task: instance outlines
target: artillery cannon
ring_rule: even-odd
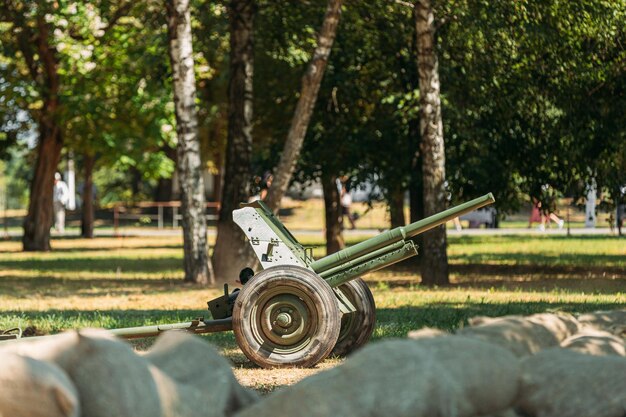
[[[249,267],[242,270],[239,278],[243,288],[229,293],[226,285],[224,295],[208,302],[213,320],[197,319],[191,322],[110,330],[119,337],[130,338],[154,336],[163,331],[175,329],[203,333],[233,330],[238,346],[251,361],[262,367],[313,366],[331,354],[345,355],[367,343],[375,327],[375,303],[371,292],[360,276],[380,269],[416,255],[417,247],[411,239],[456,217],[494,202],[494,196],[491,193],[408,225],[393,229],[318,260],[313,259],[311,251],[300,244],[297,240],[261,200],[246,204],[233,212],[233,219],[247,237],[263,269],[257,275]]]

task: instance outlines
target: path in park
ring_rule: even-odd
[[[480,229],[464,229],[460,231],[453,229],[447,229],[448,236],[461,236],[466,235],[470,236],[481,235],[555,235],[567,236],[567,230],[554,228],[541,231],[536,228],[529,229],[525,228],[509,228],[487,229],[482,228]],[[181,235],[181,229],[176,229],[120,228],[118,232],[118,236],[174,236]],[[616,234],[616,230],[613,234],[609,228],[572,228],[570,231],[571,235],[602,235],[611,236]],[[354,230],[344,230],[344,237],[357,236],[369,237],[385,231],[387,229],[358,229]],[[322,230],[301,229],[291,230],[294,235],[307,236],[318,236],[323,237],[324,231]],[[103,237],[115,236],[114,230],[110,229],[95,230],[96,236]],[[210,236],[215,236],[216,230],[211,228],[208,232]]]
[[[556,236],[554,235],[566,236],[567,232],[566,228],[562,229],[555,228],[542,231],[536,228],[509,228],[487,229],[482,228],[478,229],[464,229],[460,231],[453,229],[447,229],[448,236],[513,235],[545,235]],[[153,228],[121,227],[116,234],[113,228],[95,229],[95,237],[112,237],[117,236],[132,237],[134,236],[139,237],[178,236],[182,235],[182,229],[165,228],[161,229]],[[574,228],[570,229],[570,234],[575,236],[590,235],[597,235],[614,236],[618,234],[616,230],[611,231],[608,227],[604,228]],[[383,232],[388,229],[359,229],[353,230],[344,230],[344,237],[369,237]],[[291,231],[294,235],[303,236],[315,236],[324,237],[324,231],[320,229],[296,229]],[[0,234],[6,236],[13,238],[18,238],[22,236],[22,228],[12,228],[7,231],[0,231]],[[79,228],[71,228],[66,230],[62,237],[78,237],[80,233]],[[213,228],[208,229],[209,236],[215,236],[217,231]],[[62,236],[52,230],[52,238],[57,238]]]

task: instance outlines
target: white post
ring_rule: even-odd
[[[66,178],[67,184],[69,191],[69,197],[67,205],[68,210],[76,210],[76,194],[75,175],[75,171],[73,154],[71,151],[68,155],[68,161],[67,165]]]
[[[585,219],[585,228],[595,228],[596,224],[596,203],[597,185],[595,179],[593,177],[588,185],[586,198]]]

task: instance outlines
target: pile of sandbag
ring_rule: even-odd
[[[624,354],[624,341],[619,335],[621,314],[604,312],[597,315],[585,315],[585,324],[569,314],[539,314],[525,317],[477,318],[470,321],[470,325],[453,334],[434,329],[422,329],[409,333],[409,340],[393,340],[374,343],[351,356],[342,365],[310,377],[294,385],[277,391],[237,413],[236,417],[326,416],[341,417],[379,416],[442,417],[626,417],[626,358]],[[588,323],[598,321],[604,323],[601,330]]]
[[[338,367],[314,375],[262,398],[238,384],[227,361],[198,337],[179,332],[164,333],[145,355],[137,355],[129,345],[101,331],[72,332],[31,341],[18,342],[0,347],[0,359],[3,365],[0,375],[0,417],[72,416],[103,417],[107,416],[158,417],[216,416],[261,417],[299,416],[372,417],[626,417],[626,312],[614,311],[581,315],[553,314],[472,319],[468,325],[453,334],[433,329],[422,329],[410,333],[408,339],[373,343],[354,354]]]
[[[159,337],[149,352],[141,357],[129,345],[104,331],[85,330],[77,332],[70,332],[30,341],[26,340],[5,345],[0,348],[0,413],[0,417],[75,417],[79,416],[98,417],[189,417],[199,416],[214,417],[229,416],[259,399],[255,393],[240,386],[234,377],[230,364],[213,348],[199,338],[183,332],[168,332]]]

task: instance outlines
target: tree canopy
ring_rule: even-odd
[[[493,190],[501,213],[515,211],[531,197],[541,198],[541,188],[547,184],[571,196],[583,195],[592,177],[603,191],[615,198],[626,181],[625,115],[626,5],[623,1],[587,0],[534,2],[529,0],[497,2],[486,1],[448,0],[435,2],[436,50],[439,57],[448,192],[455,203]],[[33,154],[48,96],[59,101],[53,116],[61,132],[63,152],[96,157],[95,178],[106,200],[132,199],[136,177],[148,183],[142,195],[150,197],[159,179],[172,177],[176,167],[174,108],[171,94],[164,3],[154,1],[97,0],[88,3],[69,0],[24,2],[8,0],[0,8],[0,156],[8,160],[20,146]],[[341,22],[293,181],[300,184],[318,180],[324,175],[349,175],[353,184],[376,183],[387,201],[415,186],[415,161],[421,157],[414,139],[419,107],[414,35],[410,2],[361,2],[347,1],[343,4]],[[299,93],[299,81],[313,50],[326,2],[294,2],[288,5],[261,0],[256,2],[254,31],[253,166],[256,176],[277,165]],[[204,166],[216,172],[223,168],[227,126],[229,30],[227,3],[193,0],[191,4],[199,127]]]

